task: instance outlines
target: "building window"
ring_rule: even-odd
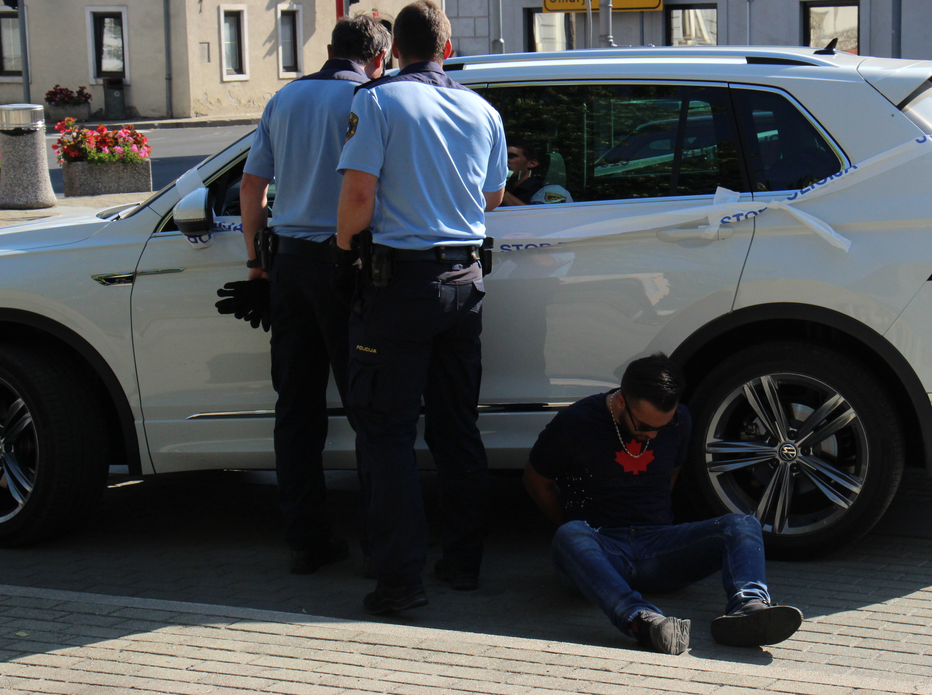
[[[302,9],[300,5],[288,4],[277,5],[279,41],[279,78],[295,77],[303,72],[303,44],[302,21]]]
[[[838,38],[837,49],[859,54],[859,9],[857,0],[835,0],[827,2],[807,2],[803,4],[803,27],[804,31],[803,44],[817,48],[825,47],[832,39]]]
[[[88,6],[86,9],[89,73],[92,82],[99,84],[106,78],[121,78],[128,85],[130,81],[127,8],[116,6]]]
[[[245,80],[249,77],[248,60],[248,41],[246,5],[230,5],[224,4],[219,6],[221,40],[221,80],[226,81]]]
[[[0,75],[7,76],[22,76],[22,54],[20,40],[18,15],[14,13],[0,13]]]
[[[526,44],[525,50],[529,52],[554,51],[572,50],[576,48],[576,37],[573,13],[555,12],[547,12],[534,8],[527,8],[525,12]]]
[[[681,5],[666,8],[667,45],[674,46],[710,46],[718,45],[717,17],[717,6],[708,4],[700,5]]]
[[[120,13],[107,14],[101,13],[94,13],[94,32],[95,76],[100,78],[107,77],[124,77],[125,73],[123,29],[123,19]]]

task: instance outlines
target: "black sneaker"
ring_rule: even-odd
[[[393,587],[377,586],[375,591],[365,596],[363,603],[364,610],[370,614],[376,615],[395,612],[424,606],[429,603],[427,596],[421,583],[403,586]]]
[[[434,572],[436,577],[442,581],[450,583],[453,589],[459,591],[473,591],[478,589],[478,572],[473,572],[462,570],[457,568],[445,558],[441,558],[434,566]]]
[[[657,652],[675,655],[685,652],[689,646],[691,621],[671,617],[667,617],[651,611],[643,610],[638,613],[631,626],[640,644]]]
[[[291,574],[310,574],[316,572],[321,566],[335,563],[344,560],[349,556],[349,547],[347,541],[333,536],[322,546],[315,549],[305,550],[293,550],[290,570]]]
[[[761,600],[754,599],[746,603],[730,614],[716,618],[711,624],[712,637],[719,643],[727,646],[744,647],[753,647],[776,644],[790,638],[799,628],[804,617],[799,609],[789,606],[773,606]]]

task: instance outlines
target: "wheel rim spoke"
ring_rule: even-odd
[[[840,404],[844,404],[844,409],[833,418],[825,422],[824,426],[816,428],[803,437],[798,439],[797,445],[801,447],[811,447],[823,441],[852,422],[857,419],[857,413],[839,396]],[[807,418],[807,423],[811,418]]]
[[[738,459],[729,459],[728,461],[714,464],[708,466],[708,470],[713,473],[726,473],[761,464],[776,461],[775,457],[771,454],[766,456],[757,456]]]
[[[15,455],[8,451],[2,458],[2,467],[6,475],[5,478],[9,492],[21,507],[26,501],[33,488],[32,477],[23,469]]]
[[[765,454],[774,455],[774,448],[766,443],[716,440],[707,444],[706,449],[707,453],[718,454]]]
[[[792,500],[792,478],[789,466],[782,464],[776,468],[773,476],[770,480],[757,508],[756,515],[761,524],[766,525],[767,518],[772,518],[772,528],[775,533],[782,533],[785,529]]]
[[[758,380],[764,393],[764,399],[762,401],[751,384],[745,384],[743,388],[744,393],[749,403],[770,435],[781,441],[788,440],[786,418],[779,400],[779,396],[777,386],[769,376],[763,376]]]
[[[827,478],[831,481],[847,489],[856,495],[860,494],[862,487],[862,482],[827,464],[823,461],[815,457],[809,456],[800,457],[800,461],[803,465],[802,469],[815,483],[817,476]]]
[[[10,407],[5,418],[0,435],[0,441],[8,445],[13,444],[20,433],[32,424],[32,418],[22,399],[17,399]]]

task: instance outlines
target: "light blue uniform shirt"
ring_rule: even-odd
[[[396,248],[427,249],[437,245],[464,246],[480,244],[485,236],[484,193],[503,190],[507,176],[507,148],[501,118],[497,111],[481,97],[447,77],[438,63],[411,64],[396,75],[371,82],[359,88],[353,101],[350,128],[339,164],[340,172],[353,168],[379,177],[376,211],[372,227],[375,242]]]
[[[354,89],[368,79],[361,68],[350,60],[328,60],[321,71],[287,84],[268,102],[261,119],[244,169],[247,173],[276,181],[272,223],[276,232],[288,236],[324,241],[336,231],[337,207],[343,180],[336,170],[345,137]]]

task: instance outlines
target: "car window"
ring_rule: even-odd
[[[491,87],[481,92],[501,112],[508,142],[530,142],[541,156],[540,183],[564,186],[576,202],[687,195],[713,195],[718,186],[745,191],[739,164],[735,134],[726,87],[612,84],[583,84],[579,85],[531,85]],[[547,162],[560,161],[558,176],[548,171]]]
[[[816,126],[785,96],[776,92],[750,89],[732,89],[746,153],[750,178],[755,191],[797,190],[838,172],[844,166],[842,161]]]

